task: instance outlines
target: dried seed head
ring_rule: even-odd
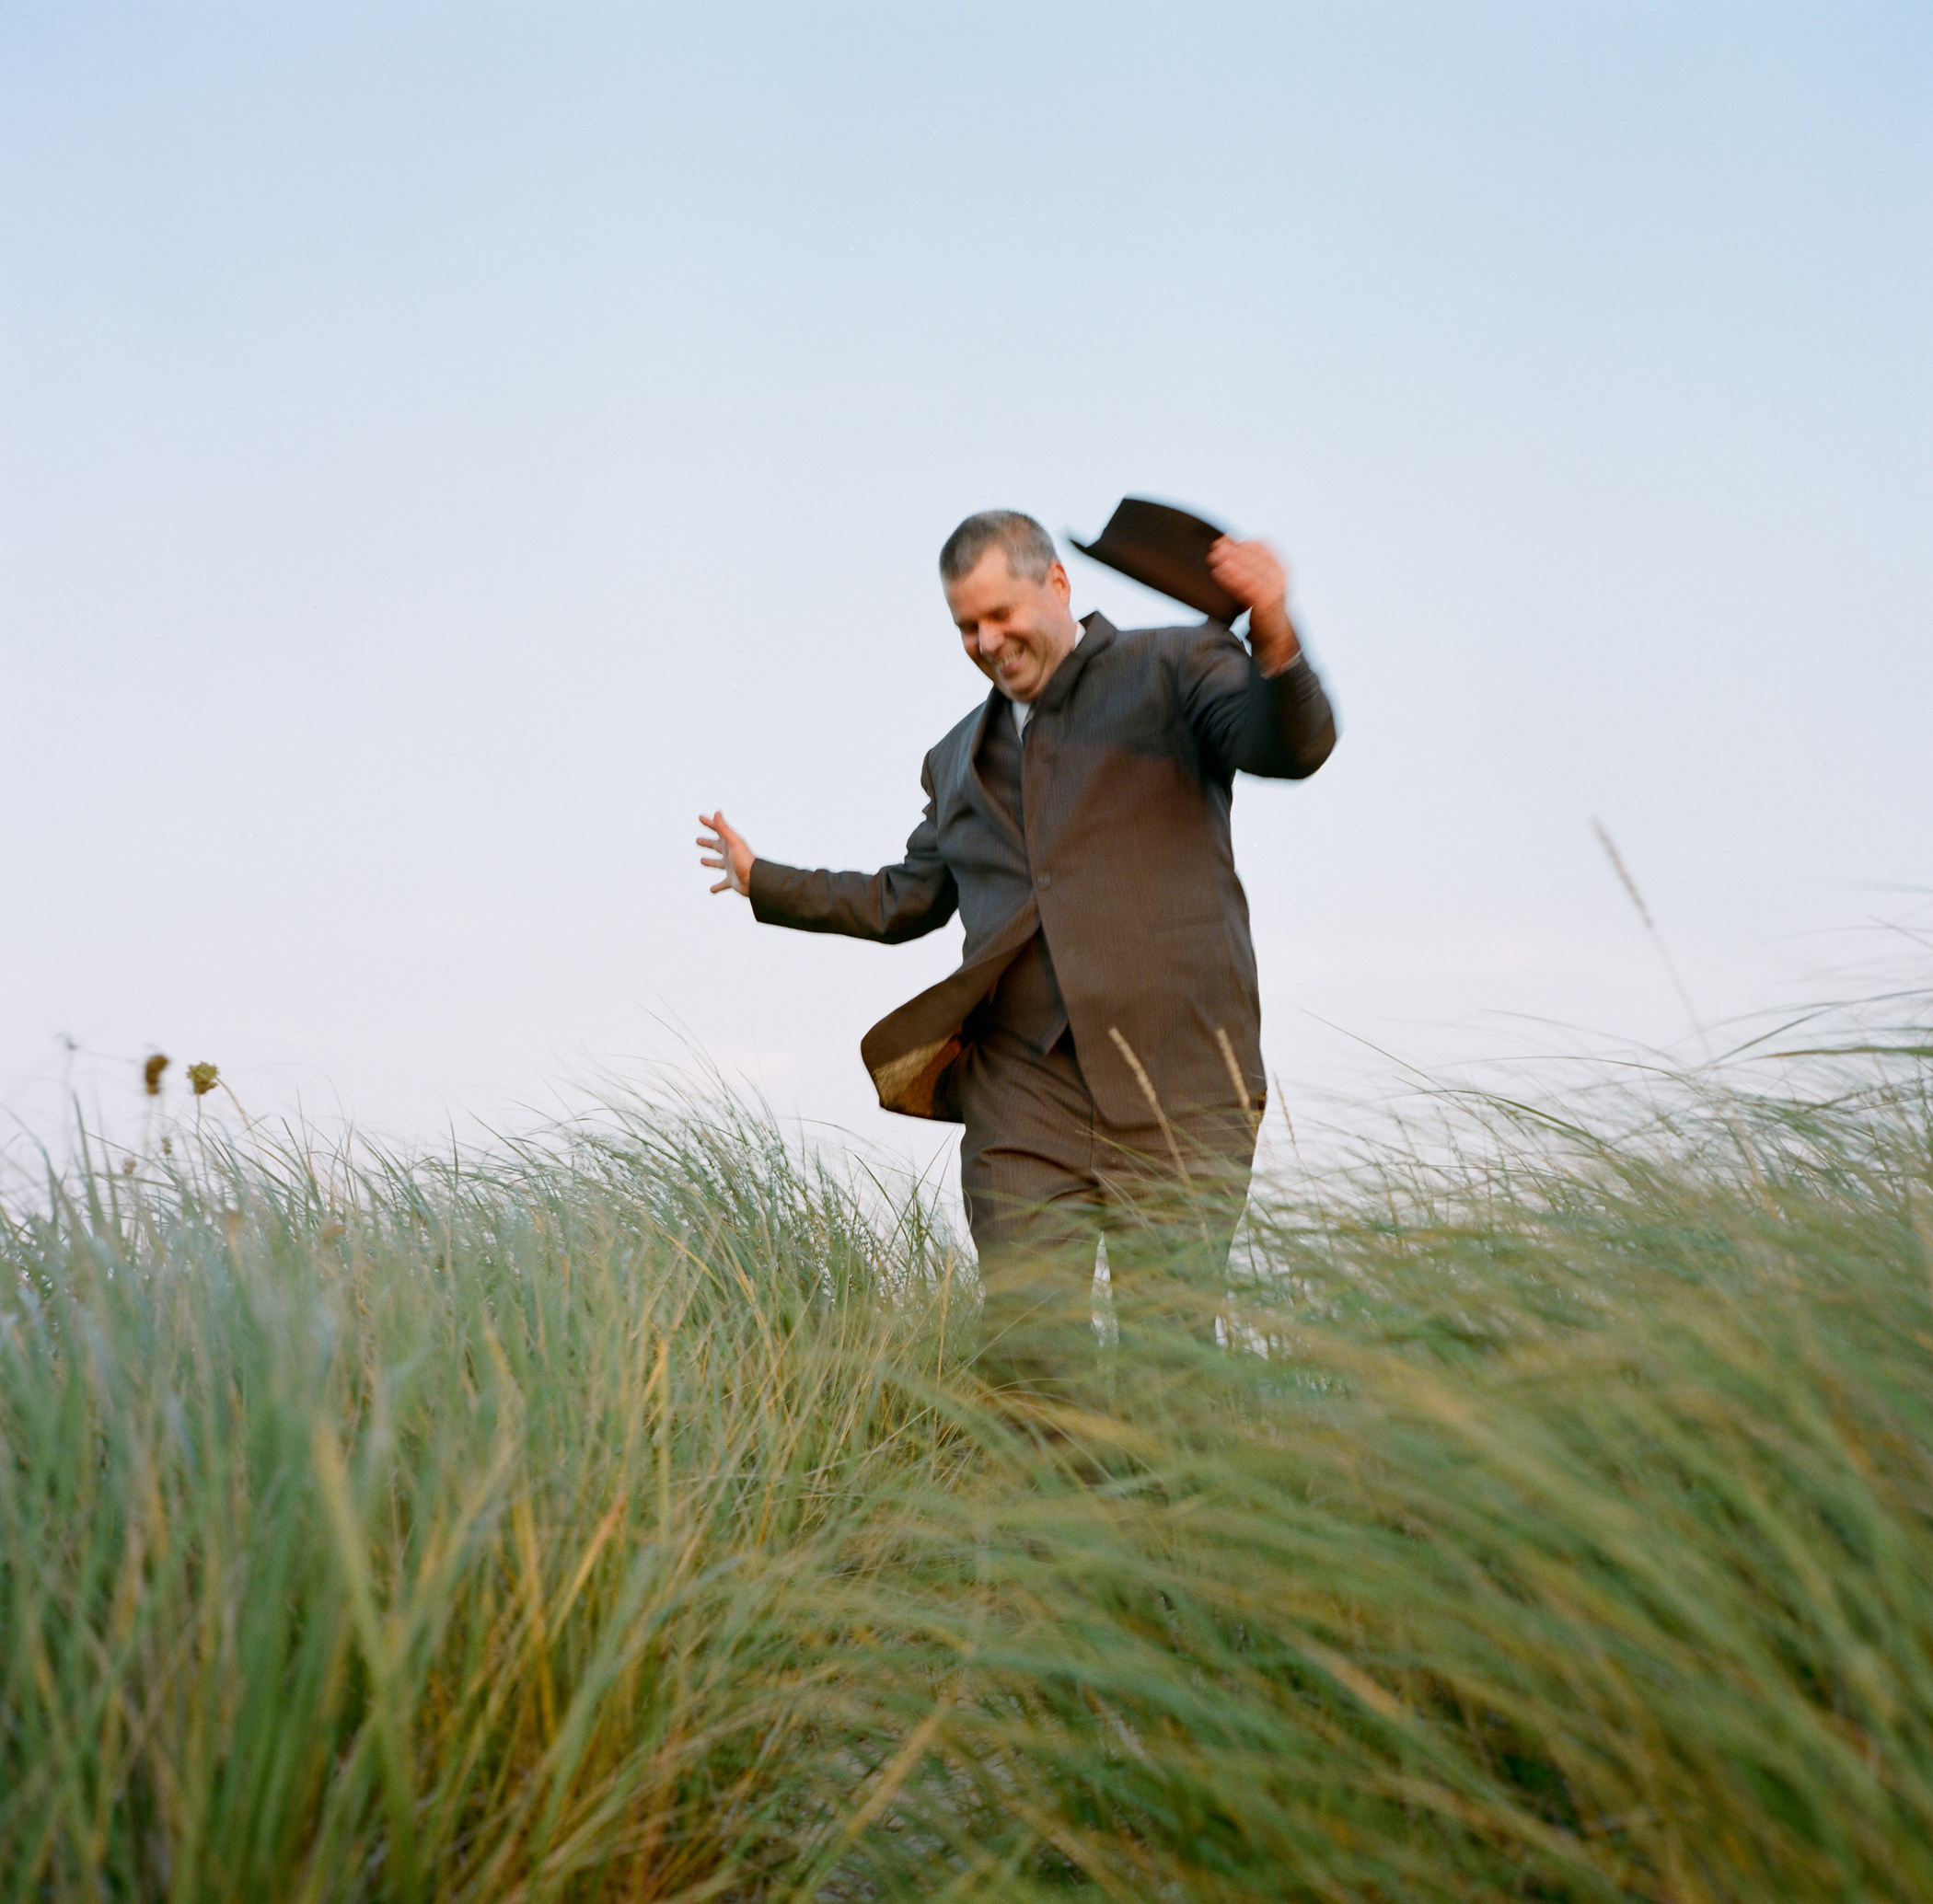
[[[161,1151],[164,1156],[172,1156],[172,1140],[170,1137],[164,1136],[161,1140]]]
[[[120,1166],[122,1172],[124,1176],[133,1176],[136,1167],[136,1160],[131,1155],[122,1159]]]
[[[156,1096],[160,1093],[162,1075],[170,1064],[169,1058],[157,1051],[148,1056],[143,1067],[143,1074],[145,1091],[148,1096]]]
[[[327,1242],[338,1240],[344,1235],[346,1226],[341,1218],[331,1217],[322,1222],[318,1229],[318,1237],[323,1241]]]
[[[223,1209],[219,1212],[226,1241],[231,1247],[237,1241],[242,1223],[242,1215],[239,1210],[231,1207]]]
[[[203,1062],[191,1065],[188,1068],[188,1077],[195,1095],[199,1097],[206,1094],[214,1089],[219,1081],[218,1068],[214,1064]]]
[[[1610,835],[1601,820],[1593,817],[1592,824],[1602,847],[1647,929],[1655,934],[1657,929],[1644,900]]]

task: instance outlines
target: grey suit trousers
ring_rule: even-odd
[[[1160,1337],[1211,1342],[1230,1246],[1245,1199],[1255,1148],[1255,1125],[1246,1114],[1227,1110],[1179,1115],[1164,1129],[1152,1113],[1144,1124],[1121,1127],[1104,1119],[1087,1086],[1070,1034],[1044,1055],[1013,1032],[987,1025],[968,1039],[954,1080],[963,1115],[962,1188],[980,1267],[983,1294],[979,1370],[994,1385],[1076,1401],[1090,1394],[1096,1354],[1092,1290],[1098,1242],[1104,1236],[1122,1353],[1142,1358],[1158,1352]]]

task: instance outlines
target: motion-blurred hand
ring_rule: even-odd
[[[705,868],[723,871],[725,876],[709,889],[713,894],[730,890],[743,896],[749,896],[749,875],[756,855],[748,844],[726,821],[721,809],[709,816],[700,814],[700,825],[712,830],[700,836],[696,843],[707,851],[700,860]]]
[[[1286,609],[1289,576],[1282,562],[1267,544],[1259,540],[1239,542],[1223,536],[1210,548],[1208,560],[1212,577],[1250,612],[1250,640],[1255,659],[1264,675],[1279,674],[1297,658],[1301,647]]]

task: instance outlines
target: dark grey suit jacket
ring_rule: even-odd
[[[861,1044],[883,1107],[914,1115],[958,1120],[948,1085],[968,1018],[1037,931],[1045,934],[1082,1071],[1103,1118],[1117,1126],[1145,1125],[1150,1107],[1111,1032],[1117,1031],[1144,1067],[1167,1114],[1235,1105],[1239,1093],[1221,1044],[1225,1038],[1252,1101],[1264,1100],[1257,985],[1245,897],[1234,868],[1229,827],[1233,773],[1301,779],[1318,769],[1335,744],[1335,721],[1320,682],[1304,659],[1273,679],[1263,677],[1236,637],[1219,623],[1120,632],[1096,613],[1035,705],[1023,752],[1021,824],[989,789],[977,765],[989,720],[1012,718],[999,689],[930,750],[921,773],[928,804],[901,862],[872,873],[803,871],[758,860],[750,871],[750,902],[761,921],[895,943],[927,933],[960,912],[966,935],[961,968],[874,1026]]]

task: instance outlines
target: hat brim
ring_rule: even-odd
[[[1144,499],[1129,497],[1121,502],[1098,537],[1087,544],[1070,535],[1068,540],[1078,551],[1214,619],[1231,625],[1244,607],[1216,581],[1208,566],[1208,550],[1225,533],[1220,527],[1186,512]]]

